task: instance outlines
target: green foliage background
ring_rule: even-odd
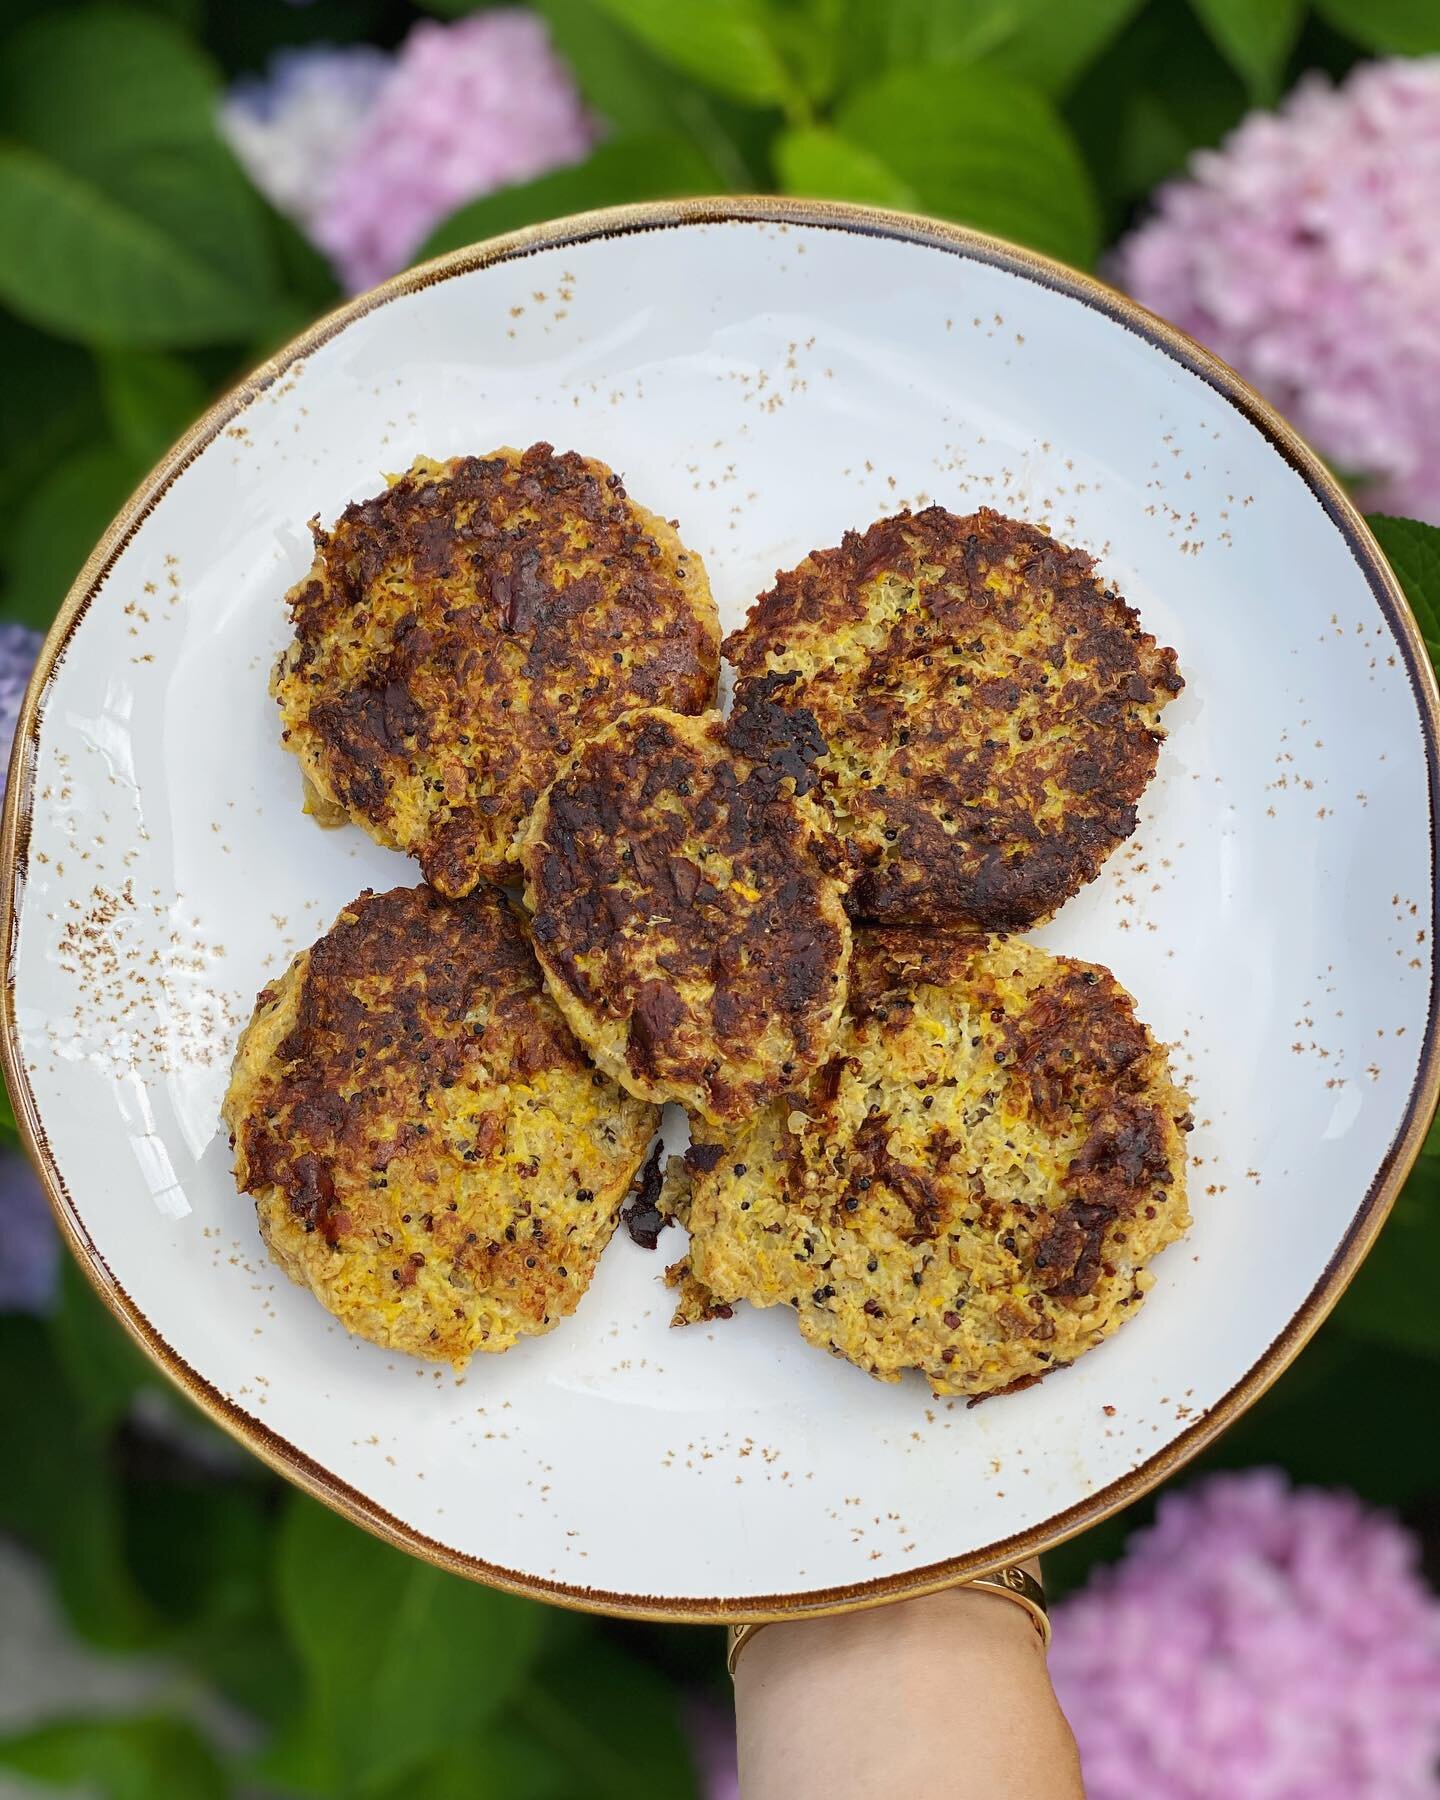
[[[239,1794],[540,1800],[566,1796],[682,1797],[696,1790],[680,1712],[682,1691],[708,1690],[725,1704],[717,1635],[584,1621],[468,1585],[404,1558],[280,1486],[257,1462],[219,1454],[220,1440],[156,1381],[72,1268],[52,1318],[0,1317],[0,1525],[42,1553],[74,1630],[112,1654],[164,1653],[184,1676],[148,1717],[72,1719],[0,1742],[0,1767],[130,1800]],[[610,134],[586,163],[473,202],[437,228],[423,254],[594,205],[691,193],[768,190],[868,201],[953,217],[1090,266],[1155,184],[1310,67],[1338,75],[1363,54],[1440,52],[1440,9],[1430,0],[754,0],[535,0]],[[402,0],[82,0],[10,0],[0,43],[0,617],[47,625],[89,548],[132,488],[209,399],[340,296],[322,261],[250,186],[214,129],[223,84],[295,41],[398,43],[418,13]],[[1299,1480],[1345,1485],[1406,1515],[1433,1558],[1440,1541],[1440,1438],[1428,1400],[1440,1371],[1440,1137],[1433,1133],[1378,1248],[1314,1346],[1200,1466],[1280,1463]],[[1411,520],[1372,520],[1440,660],[1440,533]],[[1117,1549],[1148,1503],[1051,1556],[1051,1585],[1064,1589]],[[222,1752],[190,1722],[196,1693],[221,1694],[257,1724],[252,1748]],[[169,1406],[193,1450],[152,1425],[157,1405]],[[442,16],[473,10],[466,0],[430,0]]]

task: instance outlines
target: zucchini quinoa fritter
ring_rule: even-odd
[[[793,1305],[804,1337],[887,1381],[918,1368],[937,1394],[978,1396],[1030,1383],[1100,1342],[1134,1311],[1153,1282],[1147,1263],[1188,1228],[1185,1137],[1189,1100],[1172,1079],[1165,1052],[1135,1018],[1132,1001],[1108,972],[1014,940],[890,928],[856,934],[848,1015],[835,1054],[799,1095],[771,1105],[721,1142],[693,1142],[667,1200],[693,1234],[687,1260],[669,1272],[683,1293],[676,1323],[723,1313],[736,1302]]]
[[[818,826],[809,801],[810,766],[821,745],[807,714],[783,711],[759,692],[725,721],[715,714],[693,719],[658,709],[633,713],[581,747],[532,814],[519,845],[538,956],[553,995],[598,1065],[633,1093],[654,1101],[677,1100],[706,1119],[740,1119],[772,1096],[800,1085],[827,1054],[845,999],[850,934],[835,869],[840,849]]]
[[[759,599],[723,649],[738,670],[737,704],[752,684],[781,672],[798,678],[775,698],[812,713],[828,748],[816,770],[840,832],[864,866],[849,898],[852,917],[889,922],[962,922],[997,931],[1020,930],[1042,921],[1096,874],[1107,855],[1135,829],[1136,803],[1156,768],[1162,707],[1183,687],[1173,650],[1159,648],[1130,607],[1097,579],[1090,556],[1059,544],[1041,530],[985,509],[964,519],[936,506],[882,520],[833,549],[814,552]]]
[[[486,887],[451,905],[420,886],[363,895],[261,995],[239,1047],[222,1114],[233,1138],[237,1186],[255,1197],[260,1230],[275,1260],[353,1332],[394,1350],[463,1364],[475,1351],[501,1352],[522,1336],[544,1333],[575,1309],[614,1228],[621,1200],[658,1123],[658,1114],[592,1069],[544,989],[522,922],[501,893]]]
[[[349,506],[331,532],[311,522],[317,551],[310,573],[287,595],[296,633],[271,679],[287,746],[298,755],[306,780],[307,808],[327,824],[353,819],[382,844],[414,854],[430,884],[454,898],[483,880],[504,882],[514,831],[574,744],[631,708],[655,704],[695,713],[713,704],[718,666],[719,621],[701,560],[683,547],[673,527],[628,498],[619,478],[598,462],[542,444],[440,463],[422,457],[378,497]]]

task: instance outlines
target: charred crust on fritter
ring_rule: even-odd
[[[775,702],[773,694],[794,684],[795,676],[765,676],[748,687],[743,703],[738,703],[724,724],[724,738],[733,753],[764,769],[772,783],[787,777],[798,795],[807,794],[814,785],[813,766],[817,758],[825,754],[826,746],[813,715],[804,708],[787,709]]]
[[[317,563],[289,595],[295,637],[275,673],[287,734],[322,795],[417,857],[428,880],[448,895],[462,894],[478,879],[502,879],[512,833],[573,745],[630,708],[655,704],[699,712],[714,699],[719,632],[702,567],[665,525],[631,503],[619,478],[586,458],[538,443],[525,452],[461,458],[435,469],[419,465],[375,497],[349,505],[331,531],[312,523]]]
[[[1170,1139],[1161,1107],[1145,1097],[1152,1043],[1129,997],[1106,970],[1056,957],[1054,978],[1032,994],[1018,1016],[993,1011],[1003,1087],[1023,1084],[1028,1113],[1043,1125],[1060,1131],[1083,1119],[1087,1132],[1063,1179],[1064,1204],[1039,1223],[1041,1231],[1032,1266],[1043,1288],[1057,1298],[1078,1298],[1094,1290],[1105,1236],[1117,1219],[1173,1180]],[[850,1011],[853,1016],[877,1021],[883,1034],[905,1030],[915,986],[942,986],[970,976],[986,940],[968,931],[899,928],[857,932],[852,960]],[[917,1237],[925,1235],[939,1205],[926,1173],[954,1151],[932,1143],[926,1170],[898,1165],[885,1148],[887,1121],[880,1113],[866,1118],[854,1139],[855,1154],[867,1163],[864,1173],[886,1182],[915,1214]],[[1169,1122],[1183,1129],[1183,1117]]]
[[[659,711],[636,713],[578,751],[533,817],[520,846],[537,949],[557,996],[587,1010],[570,1021],[592,1050],[607,1031],[621,1032],[613,1073],[653,1099],[659,1086],[714,1118],[734,1117],[810,1069],[823,1053],[843,999],[848,937],[823,833],[801,809],[796,793],[820,748],[812,723],[761,698],[729,719],[688,720]],[[753,1063],[766,1032],[787,1044],[781,1068],[766,1072]]]
[[[1140,629],[1136,612],[1098,580],[1091,556],[987,509],[964,519],[937,506],[885,519],[782,574],[722,647],[737,669],[736,703],[765,682],[774,704],[808,709],[829,746],[816,771],[861,865],[848,902],[857,920],[974,923],[988,930],[1016,931],[1041,921],[1095,874],[1110,851],[1135,829],[1137,801],[1154,772],[1160,743],[1159,709],[1183,687],[1174,654]],[[879,619],[885,635],[861,657],[837,657],[855,626]]]
[[[503,895],[488,887],[448,905],[427,888],[402,888],[381,894],[365,892],[310,951],[293,1028],[277,1047],[275,1070],[241,1124],[237,1145],[244,1192],[278,1187],[301,1223],[337,1246],[347,1233],[346,1213],[336,1210],[337,1179],[368,1184],[426,1135],[425,1102],[431,1090],[452,1087],[472,1074],[477,1043],[462,1021],[482,1005],[496,1037],[503,1037],[508,1064],[524,1079],[550,1068],[584,1072],[587,1060],[559,1016],[543,1003],[543,984],[519,919]]]
[[[918,1367],[941,1393],[1012,1392],[1073,1358],[1118,1325],[1148,1286],[1147,1261],[1187,1227],[1184,1134],[1191,1124],[1188,1097],[1173,1083],[1165,1053],[1136,1018],[1133,1002],[1108,971],[969,928],[869,927],[855,934],[846,1020],[835,1050],[806,1084],[685,1164],[692,1189],[686,1318],[697,1300],[792,1305],[808,1339],[889,1378]]]
[[[222,1111],[233,1138],[237,1186],[254,1195],[260,1232],[275,1260],[351,1330],[390,1348],[458,1363],[549,1329],[577,1305],[617,1220],[620,1202],[658,1122],[658,1114],[594,1071],[545,988],[518,911],[491,887],[449,904],[421,886],[362,896],[262,994],[241,1039]]]

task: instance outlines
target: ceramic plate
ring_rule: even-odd
[[[1437,1089],[1433,963],[1437,695],[1414,624],[1374,541],[1318,462],[1234,376],[1175,333],[1084,276],[956,228],[862,210],[778,202],[695,202],[589,215],[461,253],[409,274],[325,320],[213,410],[138,492],[91,558],[49,639],[15,749],[4,847],[11,884],[5,1062],[18,1110],[73,1246],[112,1308],[185,1391],[268,1463],[371,1529],[465,1574],[582,1607],[694,1620],[863,1603],[952,1581],[1076,1531],[1155,1483],[1237,1414],[1289,1361],[1353,1274],[1414,1154]],[[421,452],[440,458],[543,438],[606,460],[705,557],[726,626],[802,553],[903,505],[999,506],[1090,549],[1188,677],[1134,838],[1042,936],[1050,945],[1112,966],[1196,1096],[1192,1237],[1163,1255],[1145,1311],[1070,1371],[975,1409],[933,1399],[918,1380],[888,1387],[803,1345],[783,1308],[676,1333],[657,1255],[617,1235],[578,1314],[551,1335],[455,1374],[354,1341],[267,1260],[216,1116],[236,1038],[258,988],[363,888],[412,881],[415,866],[351,831],[324,833],[300,813],[298,768],[278,744],[266,674],[287,633],[281,595],[309,564],[308,518],[328,520]]]

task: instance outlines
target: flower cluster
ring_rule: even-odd
[[[53,1292],[58,1271],[59,1243],[50,1211],[35,1175],[20,1150],[0,1151],[0,1311],[44,1311]],[[17,623],[0,623],[0,757],[0,771],[6,767],[25,690],[42,640],[40,634]]]
[[[391,71],[391,57],[368,44],[336,48],[322,45],[281,51],[272,59],[266,77],[244,77],[234,84],[221,105],[221,130],[254,182],[275,207],[313,236],[326,210],[330,180],[372,112]]]
[[[1417,1572],[1417,1546],[1398,1525],[1346,1493],[1291,1489],[1279,1472],[1260,1470],[1213,1479],[1187,1492],[1163,1497],[1155,1526],[1132,1537],[1122,1562],[1097,1574],[1082,1593],[1057,1607],[1050,1667],[1059,1696],[1079,1740],[1088,1795],[1094,1800],[1412,1800],[1433,1796],[1440,1737],[1440,1607]]]
[[[274,60],[266,79],[237,82],[221,108],[221,129],[258,187],[326,252],[351,291],[372,285],[405,266],[436,224],[464,202],[585,157],[596,132],[568,69],[553,51],[543,20],[526,10],[503,8],[472,15],[453,24],[419,21],[393,57],[369,47],[285,52]]]
[[[0,790],[4,785],[4,776],[21,705],[42,640],[42,635],[16,622],[0,622]]]
[[[1436,228],[1440,173],[1440,58],[1362,63],[1338,88],[1316,73],[1304,79],[1276,113],[1250,115],[1218,151],[1196,153],[1187,177],[1159,190],[1154,216],[1120,244],[1112,266],[1117,279],[1143,303],[1174,321],[1252,380],[1342,472],[1363,482],[1367,506],[1440,521],[1440,234]]]

